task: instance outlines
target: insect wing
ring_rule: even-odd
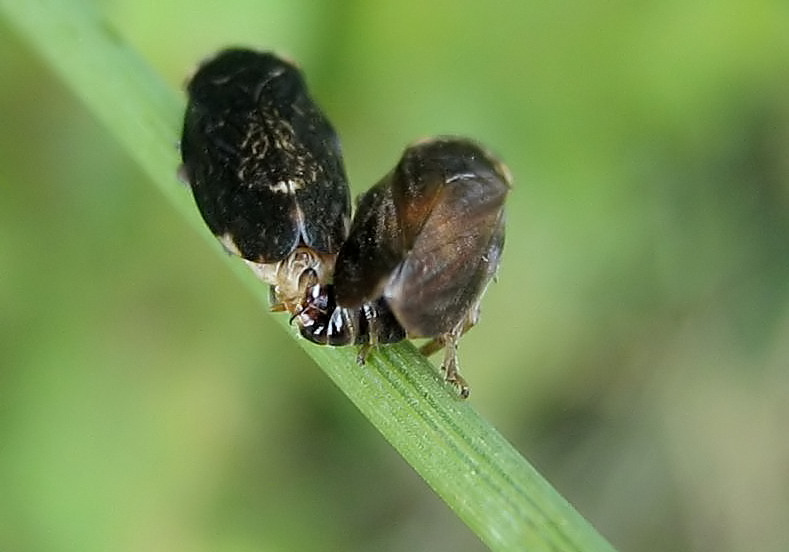
[[[335,282],[338,304],[351,308],[379,298],[393,272],[407,256],[430,213],[443,185],[443,179],[433,177],[435,167],[424,167],[425,159],[417,148],[408,148],[395,168],[365,194],[360,197],[349,235],[338,256],[335,269]]]
[[[452,166],[461,161],[455,157],[456,153],[451,147],[452,143],[441,140],[431,140],[407,148],[398,164],[391,180],[392,196],[396,210],[398,223],[402,229],[403,243],[402,247],[406,252],[411,249],[440,198],[444,188],[446,179],[451,172]]]
[[[403,232],[393,200],[391,182],[394,173],[390,173],[363,195],[359,200],[349,235],[339,252],[335,266],[334,283],[338,305],[348,308],[356,308],[366,302],[378,299],[382,294],[385,285],[394,270],[405,256]]]
[[[440,188],[407,256],[392,275],[384,290],[384,297],[397,318],[411,337],[432,336],[448,332],[461,322],[478,302],[488,283],[497,270],[504,241],[504,203],[509,187],[505,170],[475,145],[465,141],[452,140],[448,147],[428,145],[424,153],[428,158],[414,174],[421,179],[438,180]]]
[[[338,250],[346,234],[350,209],[349,193],[338,140],[332,127],[308,95],[302,76],[296,68],[271,54],[228,49],[202,66],[188,85],[189,101],[185,117],[181,146],[184,170],[203,218],[213,233],[225,241],[229,240],[241,256],[254,262],[269,263],[284,259],[300,242],[319,251],[332,253]]]

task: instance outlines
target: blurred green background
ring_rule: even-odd
[[[789,4],[783,0],[522,2],[202,2],[100,2],[109,23],[174,87],[179,89],[198,61],[225,45],[238,44],[276,50],[300,62],[315,97],[341,133],[354,194],[366,189],[393,165],[405,144],[419,137],[450,132],[477,138],[506,159],[516,179],[509,203],[507,244],[498,281],[486,295],[481,323],[461,343],[461,364],[473,388],[471,401],[620,550],[789,550],[789,61]],[[485,547],[420,480],[273,320],[217,256],[206,236],[195,233],[7,23],[0,21],[0,439],[0,551],[480,550]]]

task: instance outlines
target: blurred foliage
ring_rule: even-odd
[[[474,390],[471,399],[620,550],[786,550],[789,546],[789,445],[783,425],[789,416],[789,38],[789,4],[780,0],[702,2],[436,3],[293,2],[151,3],[116,0],[101,2],[110,24],[177,88],[198,61],[228,43],[274,49],[300,62],[316,97],[341,133],[354,192],[363,191],[391,167],[405,144],[422,136],[453,132],[474,137],[502,155],[515,175],[503,268],[483,303],[483,321],[461,343],[461,362]],[[155,192],[119,149],[8,28],[0,22],[0,112],[0,489],[0,547],[4,550],[481,550],[481,545],[260,309],[209,249]]]

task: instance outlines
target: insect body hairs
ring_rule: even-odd
[[[228,251],[243,258],[260,278],[271,285],[276,310],[292,310],[305,292],[302,275],[309,269],[324,283],[330,278],[336,255],[348,232],[350,217],[350,195],[338,137],[329,121],[309,95],[303,76],[295,66],[271,53],[228,48],[202,64],[187,85],[188,101],[184,119],[181,145],[182,163],[180,173],[189,183],[199,210],[208,227]]]

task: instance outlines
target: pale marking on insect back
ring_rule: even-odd
[[[280,181],[270,186],[270,190],[274,192],[285,194],[293,195],[298,190],[303,188],[303,180],[287,179],[289,180]]]
[[[451,176],[444,181],[448,184],[456,181],[463,180],[469,180],[473,179],[478,176],[474,173],[468,172],[470,173],[459,173]]]
[[[218,239],[227,252],[241,257],[241,252],[240,250],[234,241],[232,236],[229,232],[221,235],[217,236]]]

